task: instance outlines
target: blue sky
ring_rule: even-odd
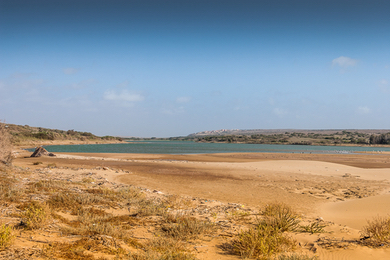
[[[341,0],[279,1],[182,0],[178,1],[56,0],[0,0],[0,119],[8,123],[55,128],[64,130],[73,129],[103,135],[162,137],[185,135],[198,131],[222,129],[375,129],[390,129],[390,1],[345,1]]]

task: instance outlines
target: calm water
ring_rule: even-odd
[[[255,153],[262,152],[291,153],[352,153],[360,151],[390,151],[389,147],[384,148],[372,147],[360,147],[338,146],[317,146],[295,145],[276,145],[262,144],[208,143],[197,143],[189,141],[139,141],[135,142],[131,142],[118,144],[103,144],[81,145],[62,145],[44,146],[50,152],[69,152],[92,153],[137,153],[160,154],[196,154],[219,153],[246,152],[251,152]]]

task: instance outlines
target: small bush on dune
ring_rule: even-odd
[[[368,221],[368,224],[364,227],[363,228],[362,235],[364,239],[364,243],[365,243],[372,246],[381,246],[385,244],[387,245],[390,244],[390,217],[377,217],[372,220],[373,221]]]

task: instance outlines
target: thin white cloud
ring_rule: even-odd
[[[112,101],[118,101],[135,102],[139,102],[144,100],[146,98],[140,94],[132,93],[127,90],[122,90],[121,92],[117,93],[118,92],[111,90],[109,90],[104,93],[104,99]]]
[[[162,115],[163,114],[170,115],[174,115],[181,114],[185,113],[184,107],[181,106],[179,107],[168,106],[170,107],[166,107],[161,110]]]
[[[382,85],[388,85],[389,83],[387,80],[383,79],[380,81],[381,86]]]
[[[128,87],[129,85],[129,81],[125,81],[123,82],[122,82],[116,85],[117,88],[119,88],[123,89]]]
[[[274,108],[273,110],[274,114],[278,116],[279,117],[281,117],[287,114],[287,110],[280,108]]]
[[[178,97],[176,100],[177,103],[186,103],[190,102],[191,98],[192,97]]]
[[[386,93],[390,92],[390,86],[388,81],[384,79],[382,79],[379,83],[379,87],[381,92]]]
[[[63,69],[63,73],[68,75],[75,74],[80,70],[76,68],[74,68],[68,67],[70,68],[65,68]]]
[[[68,87],[72,89],[81,89],[90,87],[90,86],[96,82],[98,82],[94,79],[90,79],[86,80],[83,80],[77,83],[70,84],[70,85],[66,87]]]
[[[339,66],[343,68],[352,67],[350,66],[355,66],[359,61],[355,59],[350,58],[350,57],[341,56],[333,60],[332,63],[333,66]]]
[[[371,109],[366,106],[362,106],[358,107],[358,113],[361,114],[369,114],[371,111]]]
[[[268,101],[270,105],[275,105],[275,100],[273,98],[269,98]]]

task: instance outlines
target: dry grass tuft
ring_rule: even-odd
[[[123,249],[115,244],[112,239],[103,237],[94,237],[92,238],[83,238],[73,243],[52,243],[45,247],[42,251],[42,256],[48,259],[78,259],[82,259],[91,260],[96,259],[92,254],[87,252],[97,252],[112,255],[121,253],[125,253]]]
[[[136,215],[139,217],[154,216],[164,216],[167,212],[167,206],[163,203],[162,202],[150,199],[144,199],[146,200],[141,200],[136,203],[133,203],[133,207],[137,207],[137,211]]]
[[[77,214],[78,210],[83,206],[100,205],[110,205],[110,202],[106,200],[101,196],[96,195],[88,193],[73,193],[62,191],[50,197],[47,202],[50,207],[57,210],[70,210],[73,214]]]
[[[47,166],[47,168],[52,169],[53,168],[57,168],[57,167],[56,163],[49,163]]]
[[[262,214],[266,218],[263,220],[267,224],[275,227],[283,232],[288,231],[294,231],[298,229],[300,221],[298,219],[298,215],[293,211],[291,207],[283,203],[273,203],[266,206]]]
[[[16,185],[18,181],[15,178],[11,177],[6,173],[4,174],[0,174],[0,202],[8,201],[9,202],[19,202],[19,200],[23,197],[24,193],[24,191],[18,187]]]
[[[33,193],[42,192],[57,192],[65,189],[66,187],[66,183],[62,181],[46,180],[38,180],[40,181],[30,183],[28,184],[29,186],[29,192],[35,192]]]
[[[295,241],[291,238],[284,234],[281,230],[276,227],[265,224],[259,224],[256,228],[252,228],[248,230],[240,232],[237,238],[233,242],[234,252],[244,258],[269,259],[273,255],[278,253],[287,251],[292,250],[295,246]]]
[[[277,257],[277,260],[317,260],[319,259],[318,256],[298,255],[300,254],[292,254],[290,255],[281,255]]]
[[[362,235],[363,239],[363,243],[364,243],[371,246],[378,246],[389,245],[390,243],[390,217],[379,217],[379,216],[370,221],[369,220],[367,225],[363,227]]]
[[[127,256],[118,258],[118,260],[169,260],[197,260],[197,258],[193,255],[191,253],[183,252],[165,251],[165,252],[145,251],[147,252],[137,253],[129,253]]]
[[[174,238],[178,240],[185,240],[197,238],[200,234],[206,234],[212,231],[214,227],[212,223],[208,221],[199,220],[186,214],[180,214],[172,215],[174,214],[169,214],[165,216],[165,224],[162,225],[162,230],[166,236]]]
[[[301,225],[300,227],[300,231],[309,233],[313,234],[318,233],[323,233],[325,232],[324,228],[327,226],[325,224],[319,221],[315,221],[307,225]]]

